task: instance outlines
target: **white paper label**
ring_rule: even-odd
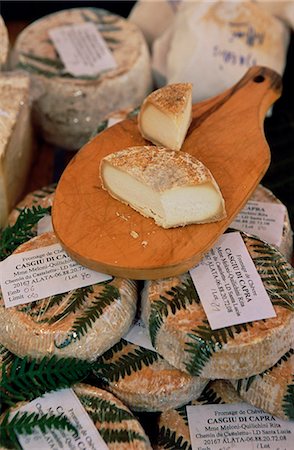
[[[249,201],[231,224],[231,227],[257,236],[268,243],[278,246],[281,244],[286,209],[284,205],[266,202],[253,201]]]
[[[58,243],[48,246],[9,256],[8,258],[1,262],[0,280],[2,293],[6,307],[10,307],[31,302],[78,288],[105,281],[111,279],[111,276],[91,270],[80,265],[71,259]]]
[[[277,316],[274,309],[241,236],[238,232],[224,234],[212,249],[207,253],[199,264],[194,268],[190,272],[193,281],[212,330],[239,324],[264,319]]]
[[[46,232],[51,232],[55,230],[53,230],[52,219],[50,215],[46,215],[41,219],[40,219],[37,225],[37,235],[40,235]]]
[[[121,118],[116,118],[112,117],[114,118],[110,118],[109,117],[107,126],[108,128],[122,121],[123,120],[125,119]]]
[[[237,403],[235,404],[225,404],[193,406],[187,406],[187,410],[192,450],[255,450],[259,449],[282,450],[293,450],[294,428],[294,422],[286,421],[270,415],[261,410],[249,405],[245,403]]]
[[[60,431],[55,429],[50,430],[43,434],[37,426],[32,435],[17,435],[21,445],[24,450],[56,450],[60,449],[77,450],[83,449],[86,450],[107,450],[108,447],[102,438],[91,419],[77,397],[73,390],[69,389],[63,389],[52,393],[48,393],[43,396],[36,399],[20,408],[18,411],[23,412],[34,412],[43,415],[47,413],[57,415],[64,414],[69,420],[78,430],[78,435],[76,438],[71,431],[64,430]]]
[[[148,332],[142,320],[138,319],[123,338],[127,341],[153,351],[156,351],[152,345]]]
[[[67,25],[49,30],[49,35],[67,71],[74,76],[94,76],[103,71],[116,68],[117,64],[111,52],[108,48],[102,36],[93,23],[85,23],[76,25]]]

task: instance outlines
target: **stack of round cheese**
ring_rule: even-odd
[[[78,149],[87,142],[101,120],[112,111],[138,105],[145,97],[152,87],[149,55],[147,45],[141,32],[137,26],[116,15],[103,10],[92,8],[77,8],[58,12],[45,17],[35,22],[22,31],[18,37],[12,53],[12,67],[20,67],[31,74],[33,83],[34,107],[34,117],[45,139],[54,144],[72,150]],[[100,73],[94,76],[84,76],[74,77],[67,72],[48,34],[50,30],[60,27],[87,23],[91,22],[102,35],[112,53],[117,67]]]
[[[173,450],[191,450],[191,444],[186,407],[187,405],[182,406],[184,407],[169,410],[161,414],[158,422],[159,430],[157,441],[156,450],[166,449]],[[198,399],[191,402],[190,405],[199,405],[241,402],[241,400],[234,388],[232,386],[230,382],[223,380],[216,380],[209,383],[205,388]]]
[[[2,16],[0,16],[0,70],[6,69],[5,68],[7,61],[9,49],[9,43],[8,32],[4,22]]]
[[[137,291],[135,282],[117,278],[110,281],[76,289],[23,305],[5,308],[1,292],[0,299],[0,343],[13,353],[20,357],[29,356],[36,358],[55,355],[61,357],[74,357],[93,361],[118,341],[128,330],[134,318],[137,302]],[[14,253],[19,253],[48,246],[57,243],[54,233],[44,233],[21,245]]]
[[[243,240],[261,278],[276,313],[276,317],[215,330],[211,330],[205,313],[196,290],[188,273],[181,276],[146,282],[145,290],[143,296],[142,317],[149,331],[151,340],[154,347],[170,364],[192,375],[212,379],[222,378],[227,379],[238,379],[257,374],[274,365],[282,355],[291,348],[291,335],[294,323],[294,273],[293,269],[282,256],[278,250],[258,239],[241,233]]]
[[[110,390],[114,394],[133,410],[140,411],[162,411],[167,409],[181,406],[189,401],[198,397],[208,381],[200,377],[193,377],[177,369],[169,364],[156,352],[134,344],[123,339],[99,358],[98,363],[102,363],[102,367],[95,371],[97,377],[103,381],[106,389]]]

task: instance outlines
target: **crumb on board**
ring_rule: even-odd
[[[141,244],[144,248],[148,245],[148,241],[145,240],[141,242]]]
[[[140,236],[139,235],[136,231],[132,230],[130,233],[131,236],[135,239],[136,239]]]
[[[130,217],[131,216],[125,216],[124,214],[120,214],[117,210],[116,212],[116,216],[121,218],[123,220],[128,221]]]

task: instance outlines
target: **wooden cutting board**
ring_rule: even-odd
[[[58,184],[53,207],[53,224],[55,232],[62,245],[71,257],[83,265],[95,270],[131,279],[153,279],[171,276],[182,273],[193,267],[212,246],[229,225],[251,195],[266,171],[270,162],[270,152],[264,136],[263,123],[265,115],[269,107],[281,94],[281,77],[268,68],[254,67],[233,87],[215,98],[193,105],[193,119],[182,149],[202,161],[211,171],[220,187],[226,204],[227,218],[219,222],[200,225],[194,225],[166,230],[156,225],[152,219],[145,218],[128,206],[114,199],[102,189],[99,177],[99,166],[101,159],[108,154],[131,146],[149,144],[139,133],[136,119],[124,121],[102,132],[82,148],[67,166]]]

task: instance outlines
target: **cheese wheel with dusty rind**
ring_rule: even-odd
[[[136,310],[137,300],[137,287],[135,282],[119,278],[114,278],[109,281],[76,289],[27,304],[6,308],[1,293],[0,300],[0,343],[13,353],[20,357],[28,356],[39,359],[44,356],[73,357],[91,361],[95,359],[121,339],[128,330],[133,321]],[[14,253],[18,253],[58,243],[54,233],[44,233],[21,245]]]
[[[172,365],[195,376],[212,379],[222,378],[227,379],[236,379],[248,377],[259,373],[274,365],[282,355],[291,349],[291,333],[294,322],[294,270],[277,249],[252,236],[241,233],[242,237],[276,312],[276,317],[233,326],[212,331],[189,273],[161,280],[147,281],[143,293],[142,318],[149,332],[152,344],[156,350]]]
[[[9,41],[8,32],[2,17],[0,14],[0,70],[6,69],[5,68],[7,61],[9,49]]]
[[[192,450],[190,438],[186,405],[185,405],[180,408],[173,409],[163,412],[160,416],[158,426],[159,424],[159,432],[157,438],[156,450],[161,450],[165,449],[170,450]],[[216,380],[208,383],[198,399],[193,401],[188,405],[196,405],[219,404],[240,402],[241,400],[236,391],[228,380]]]
[[[208,381],[199,377],[193,377],[173,367],[168,363],[156,352],[126,341],[125,339],[121,339],[117,344],[101,356],[97,362],[102,362],[102,368],[94,371],[96,375],[103,383],[105,388],[122,400],[125,404],[133,410],[151,412],[160,411],[181,406],[199,395]]]
[[[9,215],[8,220],[8,224],[13,225],[16,221],[21,211],[27,208],[31,208],[34,206],[40,206],[44,208],[52,207],[56,184],[51,185],[42,187],[42,188],[33,191],[27,194],[14,208]]]
[[[100,121],[108,114],[113,111],[131,106],[137,107],[151,90],[152,84],[150,59],[147,45],[139,28],[121,17],[104,10],[93,8],[75,8],[54,13],[40,19],[30,25],[21,32],[17,39],[12,52],[11,63],[13,67],[19,67],[31,74],[34,94],[34,118],[45,139],[51,143],[70,150],[77,150],[88,141]],[[117,64],[116,68],[102,72],[96,76],[86,76],[74,77],[67,72],[54,47],[48,33],[51,29],[63,26],[84,24],[89,22],[93,23],[106,42]]]
[[[237,380],[232,380],[232,383],[237,390],[240,396],[247,402],[271,414],[286,420],[294,420],[294,412],[293,408],[294,400],[294,349],[291,349],[281,357],[274,366],[259,374],[248,378]]]

